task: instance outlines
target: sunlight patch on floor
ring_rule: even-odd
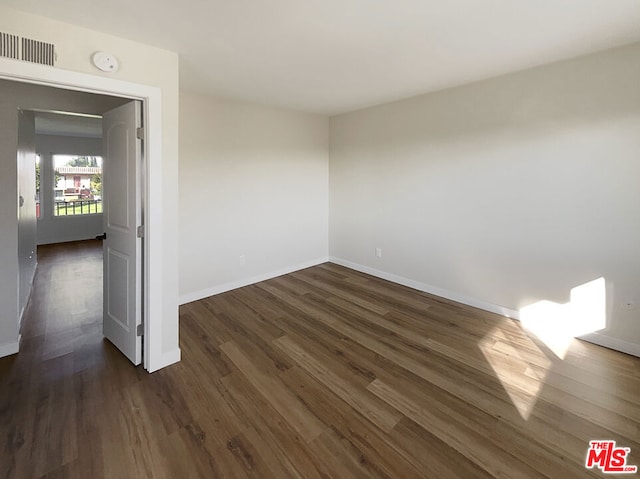
[[[508,338],[501,329],[496,328],[481,341],[479,345],[480,349],[514,405],[523,419],[528,419],[536,403],[544,382],[547,372],[552,365],[552,363],[543,352],[538,348],[534,342],[523,333],[517,340],[518,345],[514,345],[514,341]],[[532,370],[540,371],[537,379],[525,373]]]

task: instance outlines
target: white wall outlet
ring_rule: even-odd
[[[376,257],[381,258],[382,258],[382,248],[379,248],[379,247],[375,249],[375,253]]]
[[[245,263],[245,255],[240,255],[239,258],[239,265],[243,266]]]

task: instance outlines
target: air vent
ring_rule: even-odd
[[[27,38],[22,38],[16,35],[0,32],[0,57],[8,58],[26,61],[50,66],[54,66],[56,60],[55,47],[53,44],[43,42]]]
[[[19,38],[18,36],[0,32],[0,57],[3,57],[15,59],[19,59]]]
[[[55,56],[54,45],[52,44],[34,40],[26,38],[22,38],[22,60],[30,62],[52,66],[54,65]]]

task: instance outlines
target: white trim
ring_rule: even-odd
[[[514,319],[519,319],[519,312],[509,308],[466,296],[459,293],[423,283],[397,275],[372,268],[335,257],[330,257],[329,261],[336,264],[405,286],[467,305]]]
[[[144,326],[143,347],[143,367],[149,371],[159,370],[164,362],[162,351],[163,303],[163,267],[164,245],[163,241],[162,186],[162,114],[161,91],[158,87],[154,89],[143,103],[143,118],[145,122],[145,144],[146,186],[144,208],[144,226],[145,232],[143,240],[144,268],[143,322]],[[151,169],[153,163],[155,168]]]
[[[179,348],[172,351],[163,354],[158,360],[154,362],[154,369],[149,369],[148,372],[152,373],[168,366],[176,363],[181,360],[181,351]]]
[[[209,288],[194,292],[185,294],[180,296],[179,301],[181,305],[201,299],[219,294],[239,288],[287,274],[324,263],[329,261],[329,257],[323,257],[301,263],[297,265],[284,268],[255,276],[231,282],[226,283]]]
[[[598,332],[594,332],[581,336],[577,338],[603,347],[621,352],[635,356],[640,358],[640,345],[617,338],[606,335]]]
[[[436,295],[445,298],[470,306],[501,315],[516,320],[520,321],[519,311],[508,308],[465,296],[461,294],[406,278],[390,273],[385,272],[335,257],[330,257],[329,261],[336,264],[399,284],[421,291]],[[600,333],[596,332],[584,335],[577,338],[591,343],[617,351],[635,356],[640,357],[640,345]]]
[[[71,90],[142,100],[144,106],[146,142],[145,148],[147,171],[147,186],[145,206],[145,214],[144,263],[145,267],[144,316],[145,331],[144,338],[144,368],[150,371],[159,369],[165,361],[162,351],[163,292],[163,254],[162,229],[163,218],[161,209],[162,201],[162,116],[161,88],[129,82],[106,77],[66,70],[4,58],[0,58],[0,79],[5,79]]]
[[[147,98],[151,90],[159,90],[159,88],[120,80],[57,68],[5,58],[0,58],[0,78],[22,82],[71,90],[143,100]]]
[[[27,300],[24,306],[19,313],[18,328],[20,330],[24,316],[24,314],[30,302],[31,296],[33,290],[35,275],[38,263],[36,255],[35,265],[31,273],[31,277],[29,283],[29,291],[27,295]]]
[[[21,334],[16,342],[4,344],[0,345],[0,358],[12,355],[18,353],[21,340]]]

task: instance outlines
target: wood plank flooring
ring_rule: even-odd
[[[640,465],[640,359],[574,340],[565,360],[558,359],[543,343],[523,332],[517,322],[393,284],[328,263],[182,306],[180,312],[182,362],[151,375],[131,365],[101,334],[101,244],[94,241],[39,247],[39,262],[34,292],[26,313],[21,354],[0,360],[0,477],[11,478],[419,478],[567,478],[604,477],[598,469],[586,470],[584,464],[589,439],[613,439],[632,450],[627,463]]]

